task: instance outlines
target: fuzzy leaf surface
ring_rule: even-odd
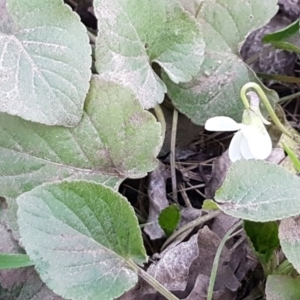
[[[266,286],[266,292],[265,290],[267,300],[279,300],[277,299],[283,300],[300,299],[300,287],[299,280],[296,279],[288,276],[274,275],[270,275],[267,277]]]
[[[300,269],[300,231],[299,227],[300,223],[299,221],[299,217],[292,217],[284,219],[280,222],[279,229],[279,237],[281,246],[284,253],[290,263],[292,263],[295,268],[299,273]]]
[[[90,89],[85,106],[83,118],[77,127],[70,128],[55,126],[51,127],[27,121],[5,114],[0,114],[0,196],[13,198],[45,182],[59,181],[65,178],[92,180],[115,188],[124,177],[142,177],[157,166],[156,156],[161,146],[160,125],[152,114],[144,110],[132,91],[115,83],[108,82],[95,76],[92,80]]]
[[[96,45],[96,67],[99,74],[104,77],[130,86],[137,94],[144,108],[148,109],[163,101],[166,86],[151,68],[151,63],[156,63],[161,66],[174,82],[187,82],[199,72],[203,60],[204,46],[202,35],[195,19],[188,13],[174,0],[154,0],[150,1],[144,0],[94,0],[94,7],[99,29]]]
[[[227,174],[222,186],[217,191],[215,197],[220,209],[229,215],[247,220],[254,221],[263,222],[279,220],[292,216],[298,215],[300,211],[300,204],[299,200],[300,188],[300,178],[292,174],[282,167],[274,164],[259,160],[240,160],[233,164]]]
[[[137,220],[132,207],[126,199],[112,189],[103,185],[85,181],[74,181],[42,185],[18,197],[17,202],[19,206],[18,215],[21,236],[27,253],[35,264],[36,268],[44,282],[56,293],[68,299],[78,300],[83,299],[103,300],[116,298],[132,287],[137,283],[137,274],[125,263],[130,260],[140,264],[146,262],[147,258]]]
[[[209,0],[203,1],[197,0],[198,6],[195,10],[195,1],[188,2],[185,0],[180,0],[183,4],[196,18],[201,28],[206,46],[204,60],[199,73],[190,82],[178,85],[171,81],[167,73],[163,73],[162,77],[168,89],[168,94],[176,108],[190,118],[195,124],[203,125],[207,119],[216,116],[228,116],[233,118],[237,121],[241,121],[243,108],[242,102],[240,99],[240,90],[244,84],[250,81],[260,83],[255,75],[242,60],[239,53],[239,47],[249,32],[266,24],[274,14],[278,11],[277,0],[268,0],[262,2],[258,0],[247,0],[238,4],[236,0]],[[264,88],[265,93],[271,101],[277,101],[278,97],[275,92]]]
[[[16,115],[28,120],[49,125],[75,126],[79,123],[83,112],[84,100],[89,88],[91,57],[91,49],[85,28],[75,13],[60,0],[48,0],[44,1],[34,0],[30,1],[24,0],[0,0],[1,11],[0,35],[0,111],[12,115]]]

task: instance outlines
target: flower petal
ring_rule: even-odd
[[[213,117],[207,120],[205,124],[205,129],[209,131],[235,131],[240,129],[242,125],[236,122],[232,119],[228,117],[222,116],[216,116],[218,117]]]
[[[257,159],[265,159],[271,154],[272,150],[272,142],[270,137],[266,129],[263,125],[259,127],[255,126],[247,125],[242,126],[242,127],[241,131],[245,138],[247,139],[249,148],[253,156]]]
[[[271,154],[272,150],[272,142],[270,137],[267,133],[267,135],[260,136],[260,137],[256,139],[255,143],[253,142],[248,141],[250,150],[255,157],[255,158],[260,159],[266,159]]]
[[[260,98],[256,92],[250,91],[245,94],[248,96],[250,104],[250,110],[252,110],[261,120],[264,124],[268,125],[272,124],[264,118],[260,110],[260,105],[259,107],[260,102]]]
[[[254,159],[255,157],[252,153],[249,147],[249,144],[247,139],[243,136],[242,137],[240,147],[240,152],[241,150],[242,157],[248,160],[249,159]]]
[[[272,123],[270,122],[264,118],[264,117],[261,112],[259,107],[252,107],[250,104],[250,109],[258,116],[265,125],[269,125]]]
[[[242,158],[242,155],[240,149],[241,141],[243,137],[243,135],[241,131],[238,131],[233,137],[230,144],[229,149],[229,157],[232,162],[234,162]]]

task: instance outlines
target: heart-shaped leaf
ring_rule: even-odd
[[[200,24],[206,46],[205,51],[205,57],[199,73],[190,83],[176,85],[165,72],[162,77],[168,88],[168,94],[176,108],[186,115],[196,124],[203,125],[207,119],[216,116],[228,116],[233,118],[237,121],[241,121],[243,108],[240,98],[240,91],[243,85],[248,82],[255,82],[260,83],[253,72],[244,63],[240,57],[239,50],[239,46],[249,32],[260,27],[269,21],[278,9],[277,0],[269,0],[265,1],[253,0],[247,0],[239,3],[235,0],[207,0],[203,1],[197,0],[198,6],[197,10],[193,9],[194,5],[186,7],[196,14],[197,21]],[[275,92],[264,88],[264,90],[270,100],[277,101],[278,97]],[[181,0],[186,5],[186,0]]]
[[[119,0],[94,0],[95,13],[98,19],[98,35],[96,45],[96,67],[99,74],[104,77],[130,86],[137,94],[145,109],[153,107],[158,103],[162,102],[166,91],[165,85],[151,68],[151,63],[155,62],[161,66],[174,82],[187,82],[198,73],[203,60],[204,46],[202,35],[194,18],[190,15],[174,0],[129,0],[125,1]]]
[[[300,211],[300,203],[299,199],[300,191],[300,178],[292,174],[282,167],[274,164],[259,160],[242,160],[234,163],[228,172],[221,188],[216,192],[215,199],[218,203],[220,209],[226,213],[235,217],[253,221],[257,221],[262,222],[280,220],[292,216],[298,215]]]
[[[99,299],[103,300],[116,298],[132,287],[137,283],[137,274],[128,266],[127,261],[143,264],[147,259],[141,236],[139,226],[132,207],[124,197],[110,188],[99,184],[83,181],[74,181],[42,185],[18,197],[17,202],[19,206],[18,214],[21,237],[27,253],[35,265],[43,281],[56,293],[66,298],[75,300],[88,299]]]
[[[84,101],[89,88],[91,57],[91,50],[85,28],[75,13],[60,0],[47,0],[43,1],[37,0],[0,0],[0,7],[4,8],[6,3],[6,9],[1,10],[0,34],[0,111],[13,115],[19,116],[27,120],[52,125],[74,126],[78,124],[82,116]]]
[[[160,125],[152,114],[144,110],[131,90],[116,83],[108,82],[96,76],[92,79],[90,89],[85,106],[85,111],[80,124],[75,128],[51,127],[27,121],[5,114],[0,114],[0,195],[13,198],[45,182],[51,182],[61,180],[65,178],[93,180],[97,182],[116,187],[120,179],[127,177],[142,177],[157,166],[156,156],[161,146],[161,130]]]

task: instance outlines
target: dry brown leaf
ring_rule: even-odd
[[[195,285],[192,291],[189,296],[183,299],[184,300],[196,300],[194,299],[201,300],[206,300],[207,298],[207,288],[209,281],[209,277],[204,275],[200,274],[197,278]],[[217,291],[213,292],[213,299],[216,300],[230,300],[234,299],[234,293],[229,291],[230,290],[225,289],[224,291]]]
[[[155,278],[169,290],[173,292],[178,291],[185,291],[189,273],[189,268],[193,261],[198,255],[198,250],[197,235],[195,235],[188,241],[182,243],[175,247],[172,247],[172,245],[164,251],[161,255],[161,259],[157,262],[152,264],[147,271],[149,274]],[[146,284],[143,287],[144,295],[149,295],[157,293],[153,288]]]
[[[165,236],[165,234],[158,223],[158,218],[161,211],[169,205],[166,195],[166,179],[170,176],[170,172],[168,168],[164,165],[160,163],[157,169],[152,172],[149,177],[148,193],[149,197],[149,213],[147,223],[144,228],[144,232],[148,235],[151,240],[159,239]]]

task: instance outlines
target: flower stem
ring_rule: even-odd
[[[248,85],[250,84],[248,83],[244,85],[241,90],[240,95],[241,98],[246,109],[249,109],[250,107],[250,105],[248,99],[246,95],[246,90],[251,87],[253,87]],[[251,84],[253,83],[251,82],[249,83]]]
[[[270,103],[261,87],[256,83],[252,82],[249,82],[242,87],[241,92],[241,97],[246,109],[251,107],[250,106],[248,100],[246,96],[246,92],[249,88],[254,89],[256,93],[260,96],[260,98],[264,105],[270,117],[274,123],[282,133],[286,134],[288,136],[293,139],[293,138],[292,134],[288,131],[278,118],[273,109]]]

